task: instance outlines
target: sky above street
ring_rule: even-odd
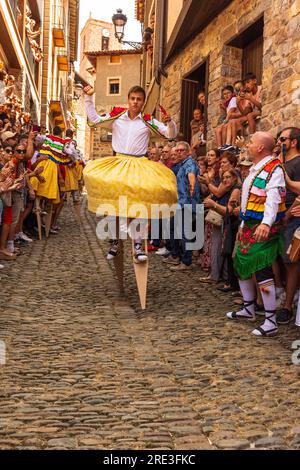
[[[80,32],[91,13],[94,19],[102,20],[111,22],[111,18],[118,8],[121,8],[128,19],[125,29],[125,35],[124,40],[141,41],[141,25],[135,18],[134,14],[135,8],[135,4],[134,0],[81,0],[80,5]]]

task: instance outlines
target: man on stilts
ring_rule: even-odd
[[[271,134],[264,132],[257,132],[252,137],[248,146],[249,156],[253,163],[250,173],[243,185],[241,207],[241,216],[242,222],[239,233],[237,250],[234,261],[234,265],[239,279],[240,288],[244,302],[243,309],[238,312],[227,312],[227,318],[234,320],[242,320],[255,321],[255,305],[256,289],[253,275],[255,275],[261,292],[265,311],[265,322],[259,327],[251,331],[255,336],[262,337],[274,336],[278,331],[276,319],[276,298],[274,278],[272,264],[283,251],[283,240],[281,232],[282,220],[285,215],[285,199],[286,193],[284,171],[280,160],[271,156],[275,145],[275,140]]]
[[[177,203],[177,194],[176,179],[172,171],[164,165],[150,161],[146,157],[150,137],[173,139],[177,134],[176,125],[167,114],[163,115],[164,123],[158,122],[154,117],[141,113],[145,102],[145,90],[139,86],[132,87],[128,94],[128,108],[114,108],[111,113],[100,115],[96,112],[92,95],[94,91],[91,86],[84,87],[87,114],[92,127],[99,126],[108,129],[112,132],[112,145],[114,156],[105,157],[89,162],[84,171],[84,178],[88,196],[88,204],[89,210],[95,213],[99,213],[99,208],[105,204],[109,204],[113,209],[112,213],[108,215],[129,220],[136,218],[136,211],[132,208],[138,204],[143,205],[147,210],[148,218],[151,218],[151,205],[164,205],[171,206]],[[147,256],[142,246],[142,238],[136,237],[134,241],[134,254],[136,262],[142,263],[147,261]],[[107,260],[114,260],[119,251],[119,244],[118,239],[114,240],[107,256]],[[119,198],[127,196],[127,209],[124,213],[119,205]]]

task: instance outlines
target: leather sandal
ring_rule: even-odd
[[[278,326],[276,320],[276,310],[269,311],[265,310],[266,317],[264,318],[274,325],[274,328],[273,328],[269,330],[265,330],[261,327],[259,327],[252,331],[252,334],[259,337],[272,337],[278,334]],[[271,319],[275,316],[275,320]],[[267,316],[268,313],[272,315]]]
[[[248,308],[249,306],[254,305],[255,301],[253,299],[252,301],[248,301],[243,303],[242,305],[243,309],[247,312],[247,315],[238,314],[240,313],[238,312],[233,311],[227,313],[227,318],[235,320],[244,320],[251,321],[251,322],[255,321],[255,312],[253,315]]]

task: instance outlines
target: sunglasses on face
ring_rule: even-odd
[[[287,141],[288,140],[292,140],[288,137],[279,137],[278,140],[279,142],[283,143]]]
[[[26,150],[22,149],[16,149],[15,152],[19,154],[26,154]]]
[[[6,152],[8,154],[13,154],[13,150],[11,149],[7,149]]]

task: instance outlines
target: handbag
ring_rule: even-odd
[[[291,244],[287,252],[287,253],[289,256],[290,261],[293,263],[298,262],[300,259],[300,227],[295,230]]]
[[[209,210],[205,218],[205,221],[210,223],[213,225],[220,227],[223,225],[223,216],[212,209],[209,209]]]

